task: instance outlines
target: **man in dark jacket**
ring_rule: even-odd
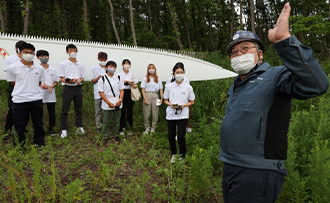
[[[219,159],[224,162],[223,175],[223,194],[224,202],[275,202],[284,183],[284,177],[287,173],[285,169],[285,162],[287,155],[287,135],[291,114],[291,102],[292,98],[301,99],[312,98],[327,92],[329,84],[328,78],[315,58],[311,49],[302,45],[295,36],[290,34],[289,29],[290,4],[286,3],[280,15],[275,28],[269,30],[268,37],[271,41],[285,66],[271,67],[267,62],[263,62],[264,47],[259,38],[253,33],[249,31],[239,31],[235,33],[227,47],[227,52],[230,57],[232,68],[239,74],[235,79],[229,90],[225,116],[222,123],[220,139],[221,147]]]

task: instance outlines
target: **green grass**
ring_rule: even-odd
[[[59,135],[54,137],[46,136],[47,146],[41,149],[35,149],[32,145],[33,130],[30,121],[28,126],[27,141],[27,154],[22,154],[20,150],[14,148],[11,141],[1,141],[0,150],[0,202],[222,202],[221,176],[222,172],[222,163],[216,158],[220,150],[220,128],[226,103],[226,94],[233,79],[192,82],[196,98],[192,113],[191,125],[193,130],[186,135],[187,147],[187,156],[185,164],[170,164],[170,154],[165,116],[165,104],[160,107],[158,126],[154,135],[141,135],[144,130],[141,100],[134,104],[134,136],[123,136],[120,145],[112,141],[107,146],[103,145],[102,137],[96,131],[94,120],[94,109],[93,88],[90,82],[84,82],[83,124],[86,131],[86,135],[76,135],[74,122],[75,118],[73,104],[70,110],[68,119],[69,135],[66,139],[60,139],[61,86],[56,87],[57,97],[56,113],[57,117],[57,125],[55,129]],[[290,129],[288,136],[289,141],[288,162],[287,166],[288,174],[278,202],[329,202],[330,190],[330,178],[328,174],[330,167],[329,139],[330,97],[328,93],[320,97],[304,101],[294,101]],[[4,81],[0,81],[0,132],[3,131],[7,109],[7,98],[6,94],[8,84]],[[213,54],[209,54],[207,59],[225,67],[229,62],[224,59],[220,60]],[[322,65],[329,75],[330,66],[328,61],[324,61]],[[48,118],[45,107],[44,112],[44,127],[48,128]],[[277,59],[273,59],[275,64]]]

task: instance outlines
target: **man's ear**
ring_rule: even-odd
[[[259,50],[260,60],[263,60],[263,51],[261,50]]]

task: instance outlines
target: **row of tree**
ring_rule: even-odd
[[[250,30],[256,33],[268,47],[267,31],[274,26],[284,4],[281,0],[145,0],[50,0],[46,1],[32,0],[0,0],[0,26],[2,32],[60,38],[65,38],[142,46],[158,48],[201,51],[219,51],[225,53],[226,46],[232,34],[238,30],[243,29]],[[313,47],[314,51],[321,54],[325,58],[330,55],[328,45],[330,41],[330,8],[329,1],[321,0],[291,0],[292,16],[291,20],[292,32],[297,35],[302,42]]]

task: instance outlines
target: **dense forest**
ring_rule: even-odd
[[[183,0],[74,0],[50,0],[46,1],[32,0],[0,0],[0,25],[2,33],[10,33],[59,38],[64,38],[120,44],[125,44],[148,47],[178,50],[186,50],[202,52],[207,51],[212,52],[216,51],[225,54],[225,49],[231,35],[236,31],[242,29],[254,31],[268,47],[269,43],[267,37],[268,29],[275,25],[278,16],[285,2],[281,0]],[[293,0],[289,2],[292,8],[291,23],[292,33],[296,35],[302,43],[312,47],[318,58],[322,60],[330,55],[328,45],[330,41],[330,11],[329,0]]]

